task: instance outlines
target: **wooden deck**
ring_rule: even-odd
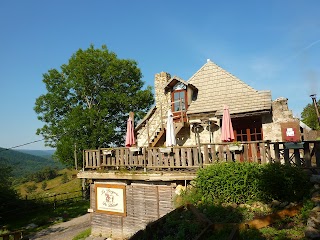
[[[320,141],[308,141],[297,143],[274,142],[264,141],[255,141],[251,142],[240,142],[235,145],[234,143],[219,143],[215,144],[203,143],[198,146],[187,146],[167,148],[152,147],[134,148],[127,148],[123,147],[117,148],[104,148],[92,150],[83,150],[83,170],[106,169],[111,170],[115,170],[123,168],[130,170],[141,170],[145,171],[156,170],[164,171],[165,170],[195,170],[208,165],[226,161],[243,162],[247,161],[261,164],[277,162],[296,165],[307,168],[320,168]]]

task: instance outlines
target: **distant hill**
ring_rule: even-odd
[[[49,152],[38,150],[7,150],[3,148],[0,148],[0,161],[8,165],[12,168],[12,173],[14,177],[22,177],[40,170],[47,167],[51,167],[61,169],[65,167],[63,164],[55,162],[52,158],[52,153],[50,154]]]
[[[52,154],[53,155],[55,151],[54,149],[50,150],[36,150],[20,149],[15,150],[17,151],[28,154],[47,158],[52,158]]]

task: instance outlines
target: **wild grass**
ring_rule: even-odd
[[[89,228],[80,233],[75,237],[71,240],[83,240],[90,236],[91,234],[91,228]]]
[[[12,231],[26,228],[31,223],[35,224],[38,227],[26,230],[26,232],[38,231],[51,225],[60,222],[69,220],[87,213],[87,209],[89,208],[89,200],[83,200],[81,190],[81,180],[75,177],[76,172],[75,170],[63,169],[58,174],[56,178],[46,181],[47,185],[45,189],[41,188],[43,182],[36,183],[34,182],[27,182],[15,187],[16,191],[20,194],[21,199],[13,199],[10,203],[9,212],[0,214],[4,217],[0,220],[0,225],[3,225],[5,230]],[[36,184],[36,189],[31,193],[27,193],[26,189],[29,184]],[[66,175],[68,179],[63,179]]]

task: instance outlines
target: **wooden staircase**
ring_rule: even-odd
[[[160,140],[161,138],[162,140],[164,135],[165,137],[166,129],[164,128],[159,128],[159,131],[156,132],[153,139],[152,139],[150,144],[149,145],[149,146],[154,147],[155,147]],[[175,137],[179,132],[184,126],[184,122],[176,122],[178,123],[174,123],[175,129]]]

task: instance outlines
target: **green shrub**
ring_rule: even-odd
[[[284,165],[276,163],[262,165],[254,163],[247,163],[231,162],[229,163],[218,163],[199,170],[195,180],[196,194],[184,196],[186,198],[192,198],[193,202],[200,201],[204,203],[246,203],[256,201],[260,201],[267,202],[272,200],[287,201],[301,201],[308,192],[310,188],[310,183],[307,174],[300,168],[290,165]]]
[[[80,233],[75,237],[71,240],[80,240],[85,239],[91,235],[91,228],[89,228],[85,230]]]
[[[66,172],[65,172],[62,177],[61,182],[63,184],[68,182],[68,176]]]
[[[30,194],[34,192],[37,188],[36,184],[34,182],[33,184],[27,185],[25,191],[26,189],[26,192]]]
[[[198,188],[192,187],[190,188],[189,188],[185,191],[181,191],[181,193],[180,195],[176,195],[174,200],[175,206],[175,207],[184,206],[187,204],[191,204],[196,205],[202,198],[202,194],[199,190]]]
[[[212,165],[203,169],[200,169],[197,176],[195,180],[195,184],[201,193],[202,197],[202,201],[215,203],[219,202],[232,203],[242,203],[250,201],[254,201],[258,200],[258,196],[260,195],[258,187],[258,181],[261,168],[262,165],[251,163],[235,163],[220,163]]]
[[[43,181],[41,185],[41,189],[44,191],[45,190],[47,186],[47,182],[45,181]]]
[[[290,201],[288,202],[300,201],[308,194],[311,186],[308,175],[300,168],[293,165],[284,164],[276,163],[271,164],[263,165],[262,171],[259,178],[259,188],[261,192],[260,200],[267,201],[275,200],[284,201]]]

